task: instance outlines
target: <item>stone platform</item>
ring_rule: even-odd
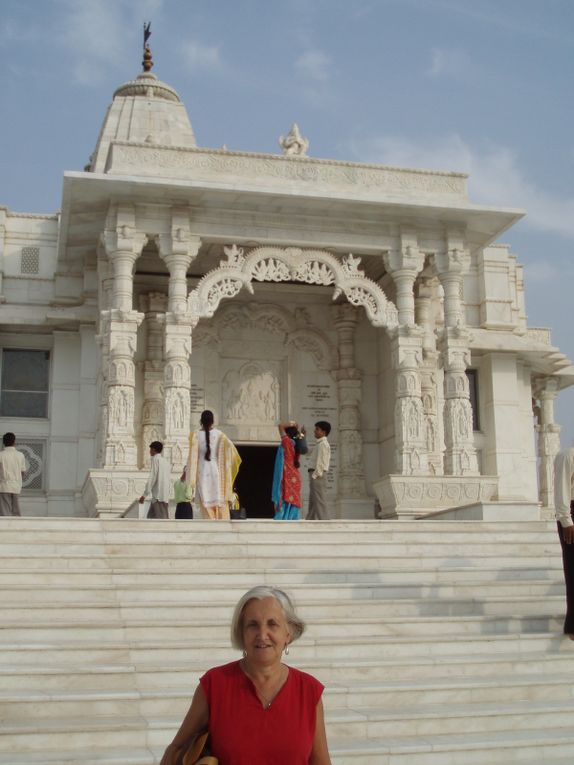
[[[156,765],[186,711],[196,682],[207,667],[236,658],[227,638],[232,609],[239,596],[254,584],[267,583],[288,589],[309,629],[292,647],[288,661],[324,681],[327,730],[334,765],[498,765],[521,762],[550,765],[570,762],[574,736],[571,723],[574,645],[561,635],[564,595],[559,546],[552,522],[398,521],[342,521],[297,523],[1,518],[0,523],[0,765]]]

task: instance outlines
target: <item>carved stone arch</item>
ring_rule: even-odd
[[[318,330],[311,328],[300,328],[289,334],[287,340],[288,344],[292,344],[299,350],[310,353],[313,357],[318,368],[329,371],[337,369],[339,365],[339,361],[337,348]]]
[[[360,258],[349,254],[340,261],[331,253],[323,250],[304,250],[299,248],[261,247],[253,249],[246,256],[241,248],[233,245],[223,248],[228,260],[220,262],[220,266],[205,275],[188,297],[188,309],[197,318],[213,316],[222,299],[236,296],[244,285],[253,294],[252,281],[280,282],[285,281],[298,281],[311,284],[334,285],[333,300],[343,293],[352,305],[363,306],[372,324],[390,329],[398,327],[398,311],[378,285],[367,277],[359,267]]]
[[[216,325],[219,330],[229,325],[243,327],[255,327],[280,335],[286,336],[296,328],[296,323],[295,319],[288,309],[278,305],[265,303],[249,304],[241,304],[233,303],[225,306],[216,314]]]

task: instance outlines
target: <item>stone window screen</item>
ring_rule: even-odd
[[[1,352],[0,395],[0,417],[48,418],[49,379],[50,367],[50,351],[40,350],[4,348]]]
[[[23,453],[28,464],[28,471],[23,476],[23,490],[40,491],[44,490],[46,440],[24,437],[16,439],[16,448]]]
[[[40,251],[39,247],[23,247],[21,253],[21,274],[39,274],[39,269]]]

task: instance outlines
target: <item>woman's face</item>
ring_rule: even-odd
[[[243,644],[249,661],[255,664],[270,665],[281,661],[282,653],[285,647],[292,639],[282,606],[273,596],[261,599],[254,599],[248,602],[243,610],[242,627]]]

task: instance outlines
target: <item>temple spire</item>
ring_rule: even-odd
[[[151,35],[151,22],[144,22],[143,29],[143,59],[142,64],[144,72],[150,72],[153,66],[152,55],[150,48],[147,42]]]

